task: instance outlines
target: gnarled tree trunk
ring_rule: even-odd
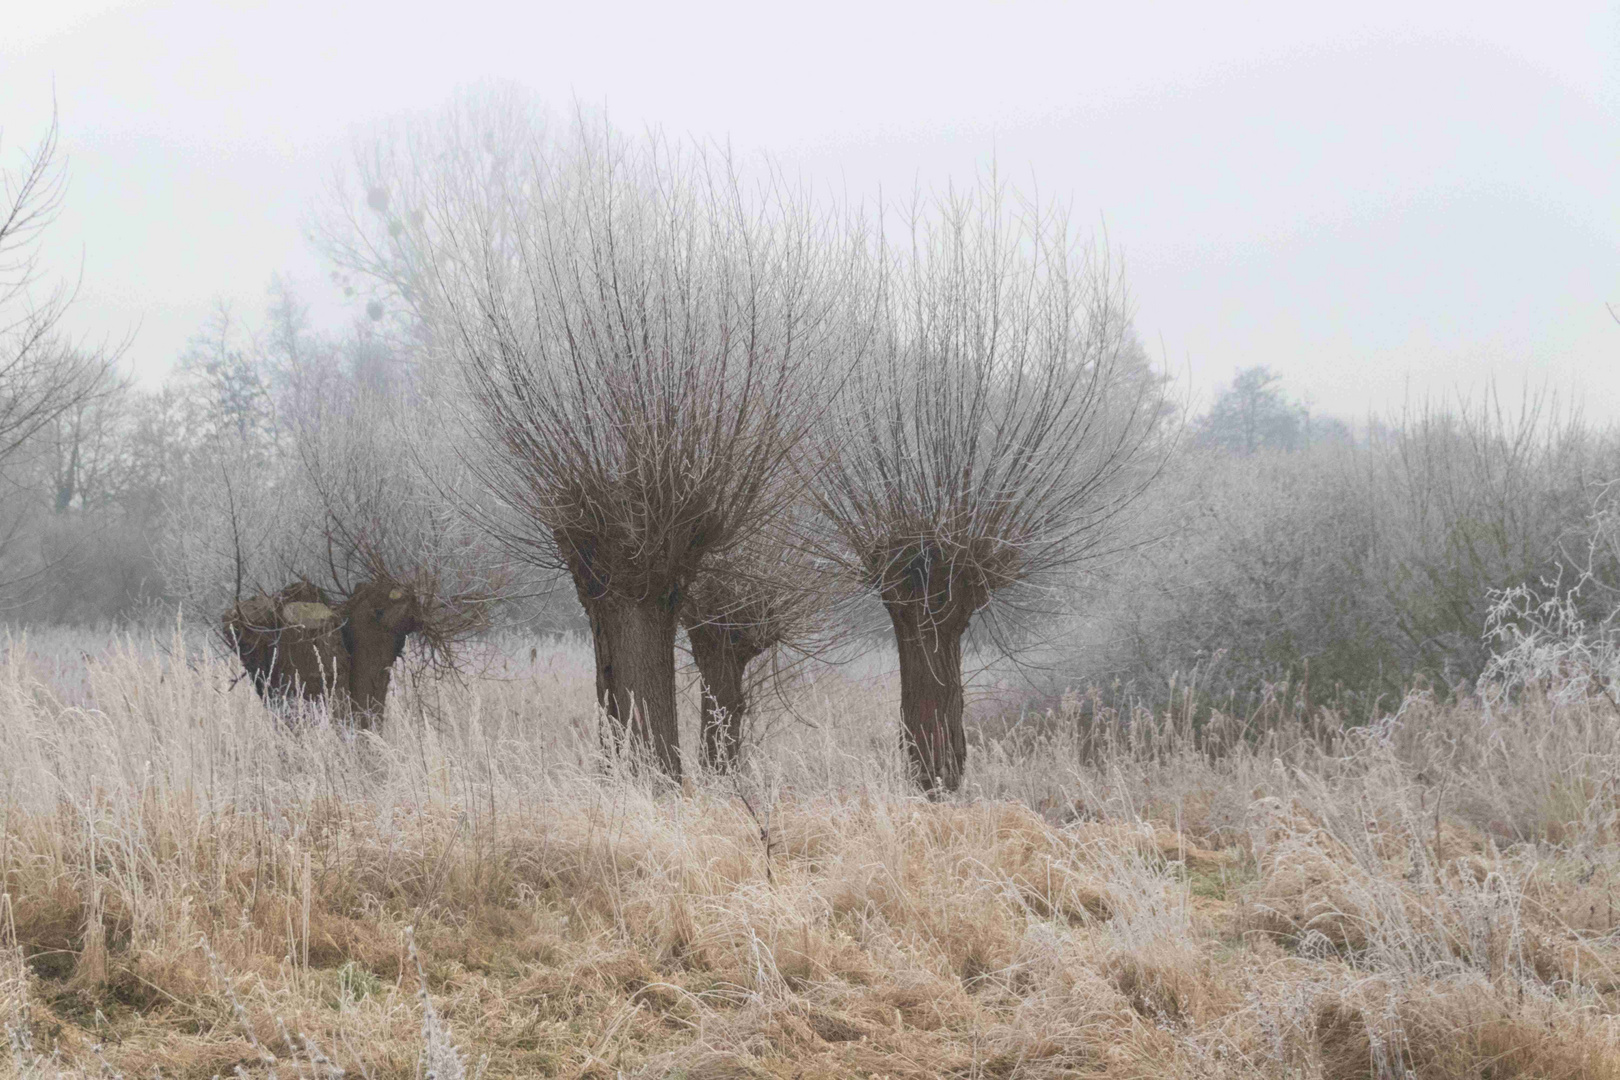
[[[380,726],[384,718],[392,664],[402,656],[408,636],[424,629],[424,613],[414,589],[400,586],[388,580],[377,580],[358,586],[341,608],[344,620],[343,641],[350,654],[348,689],[356,722],[362,730]]]
[[[886,602],[894,628],[900,668],[902,737],[912,778],[925,793],[957,791],[964,773],[967,755],[963,717],[962,642],[971,614],[955,611],[943,616],[931,612],[926,603]]]
[[[257,694],[266,702],[276,706],[292,700],[328,701],[335,716],[345,715],[350,674],[348,652],[338,630],[338,619],[323,593],[308,582],[298,582],[270,595],[260,594],[239,602],[224,616],[223,634],[239,656]]]
[[[384,715],[393,662],[402,654],[405,636],[366,634],[353,634],[350,666],[350,696],[354,719],[359,729],[366,730],[381,726]]]
[[[607,591],[594,596],[580,588],[580,597],[589,618],[595,655],[597,699],[607,715],[614,744],[621,744],[627,731],[631,747],[648,753],[661,771],[678,780],[682,772],[676,706],[675,660],[676,612],[672,596],[634,601]]]
[[[723,624],[699,624],[688,627],[688,636],[702,683],[700,725],[702,762],[705,767],[723,772],[731,772],[739,763],[743,724],[748,712],[749,704],[745,680],[748,665],[765,650],[754,642],[746,632]]]

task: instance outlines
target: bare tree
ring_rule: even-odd
[[[129,469],[127,418],[130,399],[122,393],[85,400],[59,414],[38,433],[46,479],[49,483],[51,510],[61,516],[75,507],[86,510],[112,502],[120,493],[123,476]]]
[[[963,715],[963,639],[977,613],[1058,571],[1102,554],[1114,540],[1109,527],[1150,478],[1164,383],[1131,368],[1126,304],[1105,257],[1077,249],[1065,217],[1035,204],[1009,209],[1009,196],[992,178],[968,194],[952,193],[911,214],[909,234],[883,251],[883,326],[874,360],[858,369],[824,429],[826,466],[815,489],[818,505],[839,532],[841,557],[851,574],[880,597],[893,624],[900,665],[903,737],[914,779],[926,790],[957,788],[967,759]]]
[[[843,234],[829,233],[802,196],[773,174],[745,185],[729,156],[651,136],[636,142],[579,118],[566,138],[541,145],[483,148],[454,159],[425,215],[423,250],[431,249],[433,339],[446,349],[466,379],[469,423],[483,452],[469,461],[502,508],[484,521],[512,555],[567,572],[589,618],[596,657],[597,691],[616,740],[625,732],[671,776],[681,771],[675,700],[674,650],[678,611],[696,573],[785,511],[795,496],[793,457],[827,397],[827,380],[847,356],[848,323],[837,317],[849,275],[834,253]]]
[[[1281,378],[1263,364],[1237,371],[1231,385],[1220,387],[1210,411],[1195,422],[1194,440],[1197,445],[1248,456],[1263,450],[1296,450],[1307,444],[1306,429],[1308,414],[1303,407],[1289,400],[1280,386]]]
[[[76,294],[76,284],[64,282],[47,287],[39,243],[61,208],[66,188],[65,172],[59,163],[58,126],[54,115],[46,133],[13,170],[0,165],[0,498],[8,504],[0,520],[0,559],[8,603],[25,600],[14,589],[37,595],[53,586],[47,575],[73,548],[53,553],[42,535],[38,546],[19,542],[47,530],[37,492],[42,473],[48,472],[49,433],[60,419],[112,394],[123,386],[115,370],[118,350],[87,348],[69,338],[61,324]]]
[[[427,121],[393,122],[358,136],[354,144],[350,169],[336,175],[310,236],[334,267],[333,278],[347,296],[364,305],[367,317],[421,345],[442,321],[429,316],[439,296],[433,278],[435,221],[429,219],[436,205],[442,210],[446,183],[455,185],[462,199],[479,196],[493,204],[530,154],[545,144],[549,119],[530,93],[515,85],[503,83],[458,96],[437,116]]]
[[[77,290],[66,282],[42,291],[39,240],[61,209],[67,178],[58,163],[58,127],[54,114],[49,129],[32,151],[25,152],[16,170],[0,170],[0,469],[20,453],[38,432],[66,413],[117,388],[116,351],[85,349],[68,340],[60,326]]]

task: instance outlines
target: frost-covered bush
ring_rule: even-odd
[[[1191,689],[1199,702],[1248,716],[1267,702],[1284,700],[1300,711],[1329,704],[1355,722],[1395,708],[1410,687],[1421,684],[1446,697],[1494,670],[1493,652],[1514,651],[1515,663],[1551,663],[1548,640],[1569,641],[1577,619],[1586,641],[1610,614],[1597,601],[1620,577],[1612,522],[1592,509],[1620,468],[1612,435],[1548,415],[1531,403],[1519,414],[1477,407],[1417,412],[1355,444],[1237,455],[1190,448],[1171,468],[1156,493],[1144,544],[1076,607],[1078,615],[1059,637],[1058,682],[1116,687],[1120,696],[1156,705]],[[1538,626],[1529,642],[1507,641],[1502,633]],[[1563,582],[1548,594],[1541,582]]]

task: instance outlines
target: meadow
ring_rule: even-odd
[[[688,776],[679,786],[600,753],[589,649],[579,639],[506,637],[487,644],[460,679],[402,678],[381,736],[352,737],[315,716],[280,723],[200,634],[14,630],[0,644],[0,1002],[10,1046],[6,1064],[22,1077],[687,1077],[935,1077],[1620,1078],[1620,916],[1616,915],[1620,709],[1570,683],[1443,702],[1418,694],[1370,725],[1272,700],[1244,716],[1109,711],[1073,693],[1043,710],[981,695],[963,791],[935,802],[917,796],[901,770],[895,677],[881,656],[806,676],[766,712],[739,777]],[[682,720],[695,716],[688,674]]]

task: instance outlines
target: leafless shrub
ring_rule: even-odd
[[[1325,707],[1363,723],[1395,709],[1415,683],[1444,696],[1468,693],[1506,644],[1491,638],[1493,607],[1506,591],[1517,591],[1524,626],[1556,613],[1528,610],[1554,598],[1589,629],[1608,625],[1620,591],[1620,558],[1607,542],[1592,549],[1594,499],[1616,472],[1619,447],[1612,432],[1589,425],[1547,395],[1515,401],[1484,398],[1416,406],[1387,423],[1371,421],[1371,435],[1355,445],[1319,444],[1297,452],[1262,451],[1246,456],[1183,446],[1135,517],[1160,539],[1117,563],[1067,625],[1053,650],[1054,696],[1066,685],[1097,685],[1109,703],[1126,709],[1135,701],[1156,709],[1185,694],[1195,697],[1198,713],[1252,714],[1281,698],[1305,716]]]
[[[1152,476],[1150,443],[1162,402],[1159,384],[1125,362],[1128,324],[1124,297],[1104,256],[1079,252],[1065,217],[1039,204],[1014,205],[993,177],[969,193],[951,193],[912,217],[909,235],[883,248],[883,320],[874,361],[858,368],[825,429],[826,466],[815,501],[839,531],[841,557],[850,573],[881,597],[893,623],[900,656],[904,737],[916,780],[925,789],[958,787],[967,755],[962,723],[962,640],[976,614],[1061,568],[1073,569],[1110,548],[1110,526]]]
[[[1479,399],[1447,407],[1432,403],[1411,411],[1381,437],[1367,459],[1368,482],[1378,495],[1375,524],[1386,565],[1379,571],[1409,668],[1446,687],[1477,678],[1490,658],[1484,632],[1492,592],[1556,577],[1570,566],[1571,542],[1577,555],[1597,484],[1613,478],[1614,448],[1595,436],[1577,412],[1548,395],[1526,393],[1518,403],[1504,402],[1494,390]]]
[[[1481,697],[1487,706],[1501,706],[1522,695],[1543,695],[1562,706],[1598,701],[1620,708],[1620,588],[1615,569],[1620,566],[1620,494],[1612,483],[1598,488],[1587,523],[1564,549],[1566,561],[1553,575],[1488,592],[1484,639],[1491,653],[1480,680]]]
[[[1279,696],[1291,705],[1297,699],[1306,713],[1321,704],[1343,704],[1364,720],[1379,700],[1386,711],[1399,703],[1410,673],[1402,671],[1383,574],[1374,499],[1364,460],[1343,447],[1323,446],[1296,453],[1261,452],[1249,457],[1192,452],[1172,464],[1143,511],[1165,539],[1125,560],[1086,613],[1094,622],[1084,643],[1069,642],[1062,673],[1077,683],[1102,684],[1112,704],[1128,708],[1130,698],[1157,707],[1179,695],[1194,695],[1199,709],[1251,715]]]

